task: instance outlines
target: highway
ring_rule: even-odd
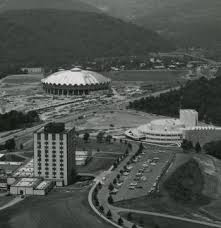
[[[83,113],[82,112],[78,112],[73,115],[73,113],[72,113],[66,117],[63,117],[54,119],[54,121],[59,122],[59,121],[67,123],[73,123],[75,120],[76,119],[83,114],[87,116],[91,115],[99,110],[99,108],[103,108],[100,110],[113,110],[117,108],[119,109],[120,108],[125,108],[128,103],[133,101],[139,99],[151,96],[158,96],[161,94],[168,92],[172,89],[172,90],[176,90],[180,88],[179,86],[172,88],[155,92],[148,95],[145,95],[134,98],[132,98],[125,100],[121,100],[114,103],[112,103],[105,105],[100,104],[94,105],[88,110]],[[33,127],[24,129],[8,135],[5,137],[0,137],[0,144],[2,144],[6,142],[8,140],[12,138],[22,139],[23,138],[33,134],[33,132],[44,126],[47,123],[51,121],[47,121],[45,122]]]

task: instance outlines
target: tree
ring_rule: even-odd
[[[15,149],[16,144],[14,138],[12,139],[10,139],[5,142],[5,149],[9,150],[10,151]]]
[[[201,147],[199,142],[197,142],[195,146],[195,149],[197,153],[201,152]]]
[[[120,217],[118,220],[118,225],[122,226],[123,224],[123,219]]]
[[[144,225],[143,219],[140,217],[139,222],[139,226],[143,227]]]
[[[132,149],[132,144],[130,143],[128,143],[128,147],[131,151]]]
[[[113,191],[114,187],[112,183],[110,183],[108,189],[110,190],[108,191]]]
[[[103,142],[104,132],[99,132],[97,135],[97,141],[98,143],[102,143]]]
[[[111,143],[112,137],[111,135],[107,135],[106,138],[106,142]]]
[[[20,145],[20,150],[23,150],[24,147],[22,143]]]
[[[116,184],[117,182],[116,177],[113,181],[113,184]]]
[[[101,189],[102,187],[102,185],[99,181],[98,186],[98,188]]]
[[[184,138],[181,144],[181,148],[184,150],[189,150],[193,148],[193,146],[192,142],[185,139]]]
[[[104,211],[104,207],[101,205],[99,208],[100,212],[103,213]]]
[[[87,142],[88,142],[90,135],[88,132],[86,132],[83,137],[84,141]]]
[[[77,175],[78,176],[76,168],[72,168],[71,173],[72,180],[74,183],[77,179]]]
[[[139,146],[139,150],[142,151],[144,148],[143,143],[142,145],[142,141]]]
[[[114,201],[111,195],[108,197],[108,202],[109,204],[113,204],[114,202]]]
[[[117,177],[118,181],[120,178],[120,174],[118,174]]]
[[[137,227],[134,223],[131,228],[137,228]]]
[[[127,220],[130,221],[132,220],[132,213],[130,211],[127,215]]]
[[[112,214],[110,210],[108,210],[107,214],[107,218],[110,219],[112,218]]]

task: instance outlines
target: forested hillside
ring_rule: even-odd
[[[3,12],[12,10],[16,10],[35,9],[48,9],[67,10],[73,10],[91,12],[99,12],[99,10],[95,7],[94,7],[89,4],[85,3],[80,0],[31,0],[0,0],[0,13]]]
[[[21,10],[19,11],[11,11],[0,14],[0,31],[4,31],[0,33],[0,64],[9,63],[13,64],[38,65],[56,65],[66,63],[73,63],[78,58],[88,58],[118,56],[136,55],[145,54],[151,51],[159,51],[170,50],[172,45],[168,42],[152,31],[141,28],[129,23],[100,14],[84,12],[63,10]]]
[[[180,107],[181,108],[194,109],[199,112],[199,119],[214,124],[221,125],[221,77],[216,77],[218,78],[212,80],[208,80],[204,78],[194,81],[188,82],[185,86],[178,90],[171,91],[158,97],[149,97],[140,99],[130,103],[128,107],[132,109],[144,111],[149,113],[153,113],[167,116],[178,117]]]

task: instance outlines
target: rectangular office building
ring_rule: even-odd
[[[44,127],[37,131],[34,135],[34,177],[42,177],[49,180],[53,180],[57,186],[69,185],[69,184],[73,183],[75,176],[75,150],[76,146],[75,137],[75,132],[74,128],[72,129],[66,129],[64,123],[49,123]]]

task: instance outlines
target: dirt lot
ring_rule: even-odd
[[[119,134],[123,134],[126,129],[138,127],[140,125],[145,124],[156,118],[161,118],[154,115],[153,115],[146,113],[138,112],[131,110],[127,110],[123,111],[119,110],[115,110],[109,111],[101,110],[99,113],[99,111],[95,114],[84,120],[84,124],[83,122],[79,127],[82,129],[87,129],[106,130],[111,132],[115,132]]]

